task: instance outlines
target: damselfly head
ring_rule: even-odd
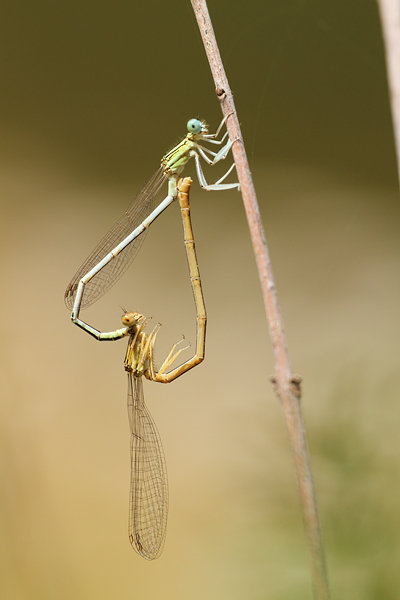
[[[133,327],[133,326],[138,324],[140,321],[144,319],[144,316],[136,312],[126,312],[121,318],[122,324],[127,327]]]
[[[205,121],[201,121],[198,119],[190,119],[187,124],[187,128],[189,133],[197,135],[200,134],[207,134],[208,132],[208,126]]]

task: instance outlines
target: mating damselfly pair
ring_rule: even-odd
[[[215,191],[239,188],[239,183],[223,183],[234,168],[235,162],[216,183],[208,185],[202,169],[200,157],[211,166],[226,158],[232,145],[227,132],[218,141],[217,137],[229,115],[222,120],[215,134],[209,134],[206,122],[191,118],[187,125],[188,133],[182,141],[162,158],[160,167],[120,218],[96,247],[73,277],[65,293],[65,303],[72,312],[71,321],[100,341],[112,341],[129,336],[125,365],[128,376],[128,407],[131,435],[131,476],[129,538],[134,549],[146,559],[152,560],[161,555],[165,539],[168,507],[168,484],[164,455],[159,434],[152,418],[144,402],[142,379],[143,375],[152,382],[169,383],[201,362],[204,358],[205,346],[206,315],[190,217],[189,196],[191,178],[180,179],[180,175],[190,158],[194,158],[198,179],[201,187],[208,191]],[[80,310],[91,305],[107,292],[125,271],[138,252],[150,224],[178,197],[184,229],[184,239],[197,315],[196,352],[193,357],[171,371],[166,372],[184,348],[177,349],[176,343],[158,371],[154,367],[153,354],[159,323],[149,335],[143,331],[149,319],[136,312],[125,312],[122,318],[123,328],[110,332],[101,332],[79,318]],[[168,196],[153,210],[154,198],[168,180]],[[214,152],[199,143],[206,142],[222,146],[219,152]]]

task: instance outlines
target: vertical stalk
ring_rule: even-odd
[[[304,525],[310,551],[313,588],[315,600],[329,600],[329,592],[318,512],[300,404],[301,391],[300,387],[301,377],[292,374],[290,364],[283,323],[267,246],[255,191],[246,155],[244,144],[232,95],[220,55],[207,6],[206,0],[191,0],[215,84],[216,90],[224,116],[230,115],[226,121],[230,139],[234,141],[232,150],[238,175],[256,261],[273,351],[275,374],[271,379],[276,395],[280,401],[291,447],[302,509]]]
[[[398,174],[400,178],[400,4],[398,0],[378,0],[378,6],[380,11],[382,27],[382,31],[386,53],[387,73],[390,97],[394,135],[397,156]]]

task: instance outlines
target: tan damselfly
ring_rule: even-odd
[[[128,346],[125,358],[125,369],[128,374],[128,408],[131,436],[131,477],[129,527],[129,538],[133,548],[145,559],[152,560],[160,557],[165,541],[168,507],[168,485],[165,459],[160,437],[155,424],[144,402],[143,387],[143,376],[150,381],[162,383],[169,383],[204,360],[205,348],[206,314],[190,216],[189,193],[192,179],[186,178],[178,182],[177,193],[182,215],[185,245],[196,309],[196,351],[193,357],[171,371],[166,372],[184,348],[177,349],[178,344],[174,345],[160,368],[156,370],[154,363],[154,346],[160,327],[158,323],[150,334],[143,331],[150,319],[136,312],[126,312],[122,317],[123,328],[110,332],[103,333],[86,324],[82,328],[99,341],[112,341],[128,337]]]

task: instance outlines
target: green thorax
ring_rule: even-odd
[[[164,172],[167,176],[175,175],[179,175],[191,157],[190,153],[196,146],[195,140],[197,136],[189,133],[182,141],[162,158],[161,162]]]

